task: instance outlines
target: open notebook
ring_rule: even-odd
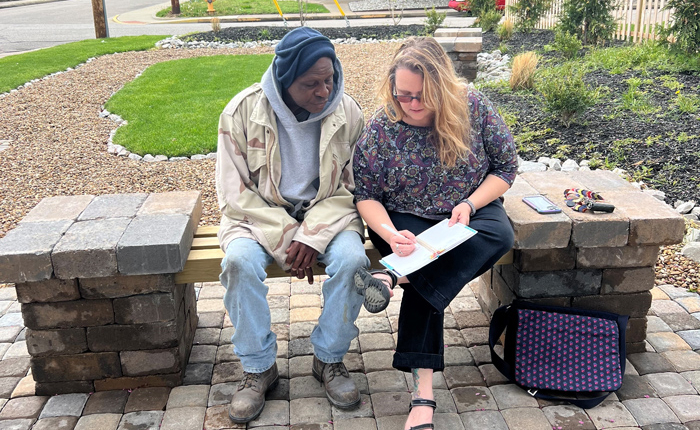
[[[405,276],[423,267],[443,254],[451,250],[475,235],[477,231],[461,223],[456,223],[452,227],[448,227],[449,219],[446,219],[428,229],[416,236],[417,240],[415,251],[408,256],[401,256],[394,253],[381,259],[379,262],[399,276]]]

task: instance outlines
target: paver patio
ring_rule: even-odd
[[[695,296],[672,286],[658,286],[653,289],[654,304],[649,312],[647,352],[629,355],[624,387],[595,409],[585,410],[567,404],[536,400],[504,379],[491,363],[486,337],[488,320],[480,309],[476,308],[471,284],[455,300],[445,313],[446,370],[435,375],[434,386],[438,405],[435,422],[438,429],[623,429],[700,429],[700,369],[698,315],[689,303]],[[98,429],[102,430],[151,429],[229,429],[246,427],[232,424],[227,415],[227,407],[243,370],[231,350],[230,337],[234,330],[225,314],[222,298],[225,289],[218,283],[197,284],[199,323],[183,386],[172,388],[154,387],[128,390],[65,394],[50,397],[34,395],[23,324],[14,287],[0,290],[0,429]],[[246,426],[261,430],[286,429],[350,430],[359,429],[402,430],[408,408],[412,376],[391,368],[402,289],[398,288],[387,310],[375,315],[363,310],[357,322],[361,334],[353,341],[345,362],[362,392],[362,405],[355,411],[342,411],[330,406],[319,383],[311,375],[311,346],[309,340],[314,318],[319,314],[322,306],[320,277],[313,286],[295,279],[277,278],[268,280],[274,330],[278,336],[278,364],[282,378],[278,387],[268,394],[266,407],[261,416]]]

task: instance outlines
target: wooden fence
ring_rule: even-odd
[[[614,10],[613,15],[617,20],[617,30],[614,36],[616,39],[637,42],[643,39],[653,39],[658,36],[656,30],[658,24],[668,23],[672,16],[671,11],[663,9],[668,0],[619,0],[619,6]],[[558,23],[558,17],[562,11],[563,0],[553,0],[551,8],[542,16],[536,28],[543,29],[552,29]],[[506,0],[506,18],[516,21],[515,17],[508,7],[517,3],[519,0]]]

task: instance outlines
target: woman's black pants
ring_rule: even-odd
[[[443,338],[444,310],[467,283],[489,270],[500,258],[511,249],[514,239],[513,228],[499,199],[480,209],[471,217],[469,225],[479,233],[431,263],[408,276],[409,284],[401,284],[404,291],[399,314],[397,346],[392,366],[404,372],[416,368],[427,368],[439,371],[444,369],[444,343]],[[408,230],[417,235],[439,221],[399,212],[389,212],[389,216],[397,230]],[[369,237],[382,256],[392,254],[389,244],[373,231],[369,230]]]

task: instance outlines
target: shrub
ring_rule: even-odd
[[[700,107],[700,98],[696,95],[685,95],[680,93],[680,89],[677,92],[677,97],[675,103],[680,113],[684,113],[695,114]]]
[[[670,36],[674,39],[672,46],[677,50],[689,54],[699,53],[700,49],[700,0],[669,0],[665,5],[664,10],[673,10],[673,24],[667,27],[662,27],[661,32],[662,38],[667,41]]]
[[[621,98],[622,102],[622,108],[636,113],[640,115],[648,115],[658,110],[652,104],[649,96],[646,92],[641,90],[640,87],[642,84],[651,85],[654,81],[648,82],[638,78],[630,78],[626,80],[628,87],[626,92],[622,94]]]
[[[502,24],[498,26],[497,32],[498,36],[501,41],[505,41],[510,40],[513,34],[513,30],[514,28],[513,23],[510,19],[506,19]]]
[[[469,1],[471,13],[475,16],[479,17],[490,11],[494,11],[496,3],[495,0],[471,0]]]
[[[583,47],[581,42],[575,35],[559,30],[555,32],[554,48],[558,51],[562,53],[564,57],[568,59],[572,59],[577,56],[579,51]]]
[[[548,68],[540,71],[537,77],[537,89],[543,96],[546,110],[559,116],[562,123],[565,127],[569,127],[576,117],[595,103],[599,96],[599,91],[588,88],[582,79],[586,71],[570,62],[557,67]]]
[[[509,7],[516,17],[516,27],[523,32],[529,32],[535,28],[541,17],[551,6],[551,0],[518,0],[515,4]]]
[[[497,49],[502,53],[500,54],[505,54],[508,52],[508,48],[506,44],[504,43],[500,43]]]
[[[560,22],[558,27],[562,31],[574,34],[582,41],[584,45],[591,44],[600,44],[611,39],[616,28],[616,21],[612,13],[617,4],[617,0],[565,0],[562,7],[562,11],[559,18]]]
[[[497,28],[498,24],[502,17],[502,14],[498,11],[496,9],[486,12],[479,16],[477,23],[482,29],[483,32],[493,31]]]
[[[446,13],[441,13],[436,11],[434,5],[431,10],[424,9],[426,14],[425,24],[424,25],[424,31],[427,36],[432,36],[435,32],[443,23],[446,17]]]
[[[531,51],[516,56],[513,60],[512,68],[512,72],[510,80],[510,86],[512,90],[526,89],[530,89],[534,87],[534,80],[535,72],[539,58],[535,52]]]

